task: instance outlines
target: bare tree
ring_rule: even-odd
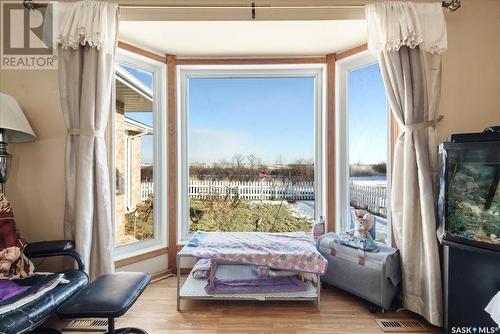
[[[298,159],[293,163],[288,165],[288,172],[293,182],[303,182],[305,181],[310,182],[314,180],[314,162],[310,160],[304,159]]]
[[[273,171],[274,176],[276,180],[280,180],[281,182],[285,182],[288,176],[285,170],[284,164],[285,166],[285,160],[282,154],[279,154],[275,161],[275,165],[279,167]]]
[[[251,154],[246,157],[249,164],[252,169],[256,167],[260,162],[260,160],[256,155],[252,154]]]
[[[260,159],[254,154],[246,156],[242,154],[235,154],[230,161],[224,160],[208,165],[194,164],[190,166],[190,177],[205,180],[211,179],[218,180],[243,181],[252,181],[256,180],[260,171],[265,171],[269,170],[268,166],[262,163]],[[314,180],[314,162],[310,159],[300,159],[288,164],[283,162],[283,157],[279,156],[275,163],[281,166],[276,169],[270,169],[275,181],[280,179],[284,182],[290,178],[293,182],[302,182],[300,181],[311,182]]]
[[[233,156],[233,164],[235,164],[237,168],[240,168],[244,166],[245,156],[243,155],[244,154],[238,153]]]
[[[283,156],[283,155],[279,154],[275,161],[276,166],[277,165],[281,167],[279,168],[282,168],[285,162],[285,160]]]

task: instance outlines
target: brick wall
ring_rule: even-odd
[[[115,152],[116,182],[115,205],[115,236],[116,244],[124,244],[135,241],[133,237],[125,234],[125,214],[134,209],[137,205],[141,203],[141,137],[132,138],[139,133],[128,131],[125,123],[124,106],[120,101],[116,101],[115,128]],[[131,161],[130,189],[127,189],[127,150],[130,149]],[[127,203],[127,196],[126,191],[129,191],[130,197],[130,203]],[[127,138],[131,138],[129,149],[127,146]]]
[[[133,207],[141,203],[140,193],[141,179],[141,136],[136,138],[132,139],[131,147],[132,151],[131,182],[131,203]]]

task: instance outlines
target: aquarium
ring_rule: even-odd
[[[499,184],[500,172],[500,141],[477,141],[475,142],[446,142],[440,145],[439,149],[440,167],[440,187],[438,202],[438,213],[443,232],[442,239],[500,251],[500,188]]]

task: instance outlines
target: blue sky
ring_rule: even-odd
[[[189,162],[201,162],[210,163],[224,160],[231,161],[234,155],[238,153],[246,155],[253,154],[260,158],[264,163],[275,163],[280,156],[285,162],[291,162],[301,159],[314,159],[314,78],[273,78],[191,78],[189,84]],[[349,82],[349,163],[374,163],[385,161],[387,156],[387,116],[385,94],[378,64],[376,64],[351,72]],[[151,162],[153,149],[152,138],[143,138],[142,150],[143,154],[142,162]],[[152,113],[127,113],[128,117],[150,125],[154,124]],[[153,85],[150,73],[127,68],[133,74],[149,86]]]
[[[378,63],[353,71],[349,74],[348,93],[348,104],[349,162],[350,164],[357,163],[373,164],[380,162],[386,162],[387,158],[387,116],[386,97],[382,79]]]
[[[141,163],[153,163],[153,152],[154,148],[153,143],[153,136],[151,135],[141,137]],[[132,74],[146,85],[152,89],[153,83],[153,77],[152,73],[144,71],[128,66],[122,65],[122,67]],[[153,127],[154,121],[152,112],[128,112],[124,114],[130,118]]]
[[[256,155],[265,163],[274,163],[281,156],[285,162],[292,162],[301,159],[314,159],[314,78],[192,78],[189,83],[189,162],[215,162],[223,160],[231,161],[235,154]]]

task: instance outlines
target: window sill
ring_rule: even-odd
[[[144,249],[139,252],[130,253],[126,254],[122,257],[115,259],[115,267],[117,268],[122,267],[139,262],[159,256],[168,254],[168,247],[161,246],[159,247],[153,247],[146,249]]]

